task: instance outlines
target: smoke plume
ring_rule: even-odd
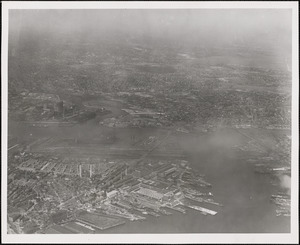
[[[280,181],[280,184],[282,188],[284,188],[290,195],[291,189],[291,178],[289,176],[285,175],[279,177]]]

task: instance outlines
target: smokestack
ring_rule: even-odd
[[[79,176],[82,177],[82,173],[81,164],[79,166]]]
[[[92,176],[92,165],[90,163],[90,179]]]

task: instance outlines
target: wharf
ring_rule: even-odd
[[[199,206],[191,205],[186,206],[192,209],[194,209],[201,212],[201,213],[213,215],[216,215],[217,213],[216,211],[210,210]]]

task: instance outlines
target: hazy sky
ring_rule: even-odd
[[[156,38],[179,41],[188,41],[192,40],[201,44],[201,41],[209,43],[231,42],[237,40],[245,42],[263,43],[265,42],[277,49],[290,50],[291,46],[292,11],[288,9],[205,9],[175,9],[153,10],[149,9],[137,10],[117,10],[10,10],[9,17],[10,41],[16,42],[24,36],[28,35],[34,38],[44,37],[63,37],[69,35],[74,35],[74,39],[81,36],[95,36],[100,39],[111,34],[124,34],[128,36],[141,36],[148,38]]]
[[[265,9],[257,10],[253,9],[211,10],[176,10],[171,10],[10,10],[10,28],[12,31],[22,27],[37,29],[64,31],[72,31],[84,28],[91,28],[95,30],[110,29],[118,29],[127,28],[123,31],[140,31],[153,32],[161,30],[165,30],[173,32],[180,32],[185,31],[186,27],[189,31],[201,31],[222,32],[235,31],[247,34],[249,32],[257,33],[267,31],[291,31],[291,10],[285,10],[275,9],[271,10]]]

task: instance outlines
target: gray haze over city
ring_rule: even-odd
[[[291,9],[161,9],[69,10],[9,10],[8,69],[8,233],[43,234],[164,233],[290,233],[291,143],[291,83],[292,29]]]

